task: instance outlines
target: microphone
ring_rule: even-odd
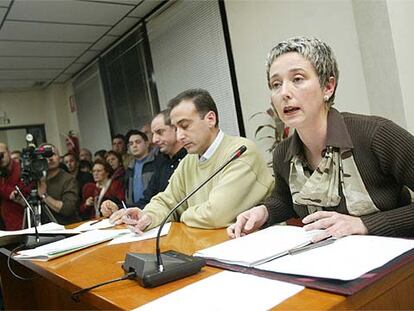
[[[131,253],[127,253],[123,267],[126,272],[136,272],[136,277],[141,286],[146,287],[155,287],[199,272],[205,264],[205,260],[201,258],[197,258],[171,250],[161,253],[160,248],[160,236],[163,227],[173,213],[185,202],[216,175],[220,172],[230,163],[241,156],[247,149],[244,144],[233,153],[229,159],[225,162],[212,174],[180,201],[168,214],[160,224],[156,239],[156,258],[153,254]]]

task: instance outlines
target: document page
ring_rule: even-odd
[[[14,257],[18,259],[36,259],[46,261],[69,253],[78,250],[107,241],[113,238],[129,232],[129,229],[123,229],[121,230],[96,230],[90,231],[52,243],[41,246],[33,249],[20,251]]]
[[[227,271],[224,271],[219,273],[185,287],[149,303],[134,310],[175,310],[186,311],[236,310],[240,311],[263,310],[268,310],[304,289],[302,286],[240,273]]]
[[[233,239],[197,252],[193,255],[209,259],[214,259],[226,263],[235,264],[245,266],[252,266],[261,261],[272,258],[285,255],[287,251],[293,248],[302,246],[310,243],[311,238],[317,231],[306,232],[302,227],[283,225],[276,225],[256,232],[237,239]]]
[[[74,229],[78,231],[87,231],[101,229],[105,229],[110,228],[115,226],[114,224],[110,223],[109,218],[103,218],[105,219],[87,221],[87,222],[84,223],[75,228]]]
[[[49,232],[53,233],[57,231],[65,233],[65,227],[62,225],[53,222],[49,222],[51,223],[44,224],[37,227],[38,232],[40,233],[44,233]],[[0,230],[0,237],[16,235],[32,234],[36,233],[34,227],[30,227],[32,228],[22,229],[24,230],[6,231]],[[72,229],[68,231],[72,232]]]
[[[282,273],[293,274],[323,278],[337,279],[345,281],[355,279],[366,273],[383,265],[402,254],[414,248],[414,240],[398,238],[362,235],[352,235],[336,240],[333,244],[292,255],[288,255],[265,263],[255,267],[258,269]]]
[[[139,235],[133,232],[130,232],[121,236],[115,238],[108,243],[108,245],[112,245],[124,243],[134,242],[148,239],[155,238],[157,235],[159,228],[159,226],[157,227],[145,232],[141,235]],[[170,229],[171,223],[166,223],[161,232],[161,236],[167,235]]]

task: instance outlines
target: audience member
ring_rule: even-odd
[[[41,179],[38,186],[38,194],[41,199],[46,205],[59,223],[64,225],[79,221],[77,210],[78,198],[78,186],[76,178],[59,167],[59,155],[58,150],[54,145],[46,143],[41,146],[50,147],[53,151],[53,155],[47,159],[48,161],[48,169],[46,177]],[[42,213],[42,217],[44,217],[46,213]],[[47,221],[50,219],[43,219]]]
[[[122,156],[122,160],[121,163],[123,164],[124,168],[127,168],[130,161],[133,160],[133,156],[127,152],[127,143],[124,135],[120,134],[116,134],[112,139],[112,150],[118,153]]]
[[[171,123],[168,110],[164,110],[155,116],[152,121],[151,126],[154,144],[159,148],[160,152],[157,156],[156,159],[157,164],[153,175],[147,187],[144,192],[143,196],[137,203],[138,207],[142,208],[150,201],[153,196],[165,190],[172,174],[180,162],[185,156],[187,152],[183,146],[182,142],[178,141],[176,135],[176,129]],[[105,201],[102,205],[102,214],[107,217],[111,215],[115,211],[120,207],[110,201]]]
[[[17,184],[22,190],[25,188],[20,179],[21,175],[20,166],[19,162],[11,159],[10,153],[6,144],[0,142],[0,205],[1,217],[4,224],[5,230],[18,230],[22,229],[23,221],[22,223],[24,212],[24,204],[17,194],[15,187]]]
[[[257,206],[239,215],[236,223],[228,228],[229,237],[238,237],[252,232],[263,226],[282,222],[292,217],[301,217],[306,230],[321,229],[322,233],[314,238],[314,242],[331,236],[336,238],[356,234],[414,237],[414,206],[406,189],[414,190],[414,136],[391,121],[381,117],[360,115],[349,113],[341,113],[331,107],[334,103],[339,73],[335,57],[330,47],[318,39],[300,37],[281,42],[270,51],[267,63],[267,76],[273,105],[282,121],[288,126],[297,129],[293,135],[278,145],[274,152],[273,166],[276,185],[274,191],[264,205]]]
[[[109,151],[108,151],[106,156],[106,160],[111,166],[113,171],[112,178],[114,180],[118,180],[121,184],[125,185],[125,175],[126,171],[124,167],[122,162],[122,158],[121,154],[115,151],[111,150]]]
[[[79,162],[77,158],[77,156],[72,153],[68,153],[63,156],[63,161],[67,168],[69,173],[75,177],[78,183],[79,191],[79,195],[81,199],[82,195],[82,190],[84,185],[88,183],[93,182],[93,177],[91,173],[82,171],[79,168]]]
[[[128,132],[127,137],[131,154],[134,156],[134,161],[131,161],[126,172],[126,197],[128,206],[136,206],[136,204],[143,196],[143,192],[147,187],[155,169],[155,155],[149,152],[149,142],[146,134],[137,130],[132,130]]]
[[[87,162],[92,163],[92,154],[90,150],[86,148],[81,148],[79,154],[79,161],[89,161]]]
[[[105,149],[101,149],[97,151],[94,154],[94,161],[99,160],[105,161],[105,159],[107,151]]]
[[[90,162],[86,160],[79,160],[79,171],[90,173],[91,173],[92,169],[92,167],[91,162]]]
[[[83,219],[89,219],[97,217],[100,217],[100,206],[104,199],[108,199],[117,203],[120,203],[125,200],[125,195],[123,186],[119,181],[111,179],[110,177],[113,171],[109,163],[98,159],[94,163],[92,171],[93,173],[94,183],[89,183],[84,186],[82,201],[80,207],[80,213]]]
[[[155,195],[142,211],[138,208],[130,208],[126,211],[120,210],[111,215],[111,221],[115,223],[124,222],[132,226],[137,233],[158,226],[174,206],[234,154],[235,151],[243,145],[247,145],[247,151],[238,159],[233,161],[220,173],[184,203],[178,210],[176,220],[193,227],[206,228],[222,228],[233,222],[239,213],[262,201],[271,191],[273,187],[273,179],[264,160],[257,149],[254,143],[244,138],[229,136],[223,133],[218,126],[219,121],[217,109],[213,99],[207,91],[198,89],[183,91],[169,102],[171,122],[177,129],[177,138],[184,146],[189,154],[182,161],[173,174],[165,191]]]

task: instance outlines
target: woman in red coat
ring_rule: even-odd
[[[117,203],[121,203],[121,201],[125,200],[125,193],[123,185],[119,181],[110,179],[113,171],[108,162],[101,160],[95,160],[92,170],[93,177],[95,182],[93,183],[88,183],[83,187],[82,196],[82,202],[80,206],[80,214],[84,220],[100,217],[100,206],[103,201],[107,200],[111,200]]]

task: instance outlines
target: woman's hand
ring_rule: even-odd
[[[118,207],[113,201],[109,200],[105,200],[101,205],[100,210],[102,214],[104,217],[108,217],[110,216],[117,211],[118,211]]]
[[[368,233],[368,230],[359,217],[333,212],[323,211],[319,211],[305,217],[302,221],[305,224],[304,229],[307,231],[318,229],[324,230],[324,233],[314,236],[312,240],[315,242],[322,240],[329,237],[339,238],[342,237],[355,234],[364,235]]]
[[[94,198],[92,197],[88,197],[85,202],[85,205],[88,206],[94,206]]]
[[[268,217],[268,213],[267,209],[264,205],[260,205],[252,208],[238,215],[235,223],[231,225],[227,228],[227,233],[230,238],[237,238],[253,232],[258,229],[267,221]]]

